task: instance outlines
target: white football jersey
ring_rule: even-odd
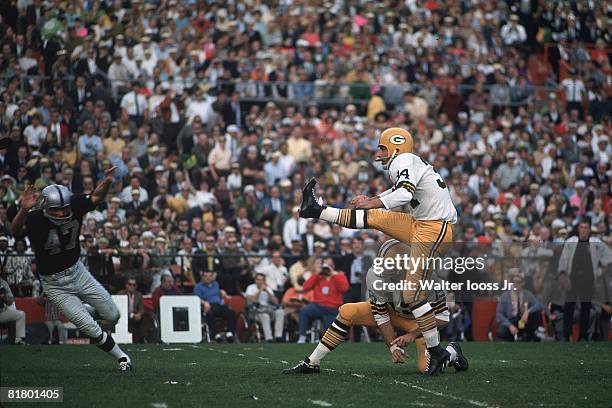
[[[457,213],[452,201],[449,190],[442,178],[427,161],[411,153],[403,153],[394,158],[389,168],[389,175],[394,187],[380,194],[379,197],[387,209],[397,208],[407,205],[408,211],[416,220],[438,220],[447,221],[453,224],[457,222]]]

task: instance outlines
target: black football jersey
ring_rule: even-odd
[[[37,264],[37,270],[40,275],[50,275],[64,270],[75,264],[79,259],[81,251],[79,239],[83,216],[95,208],[90,195],[77,194],[72,196],[71,202],[72,216],[71,220],[61,225],[55,225],[45,216],[42,209],[31,210],[28,214],[26,220],[26,232],[34,252]]]

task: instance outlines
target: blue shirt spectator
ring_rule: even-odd
[[[207,282],[206,283],[204,279],[195,286],[194,292],[198,297],[210,303],[222,304],[222,298],[219,283],[215,281]]]

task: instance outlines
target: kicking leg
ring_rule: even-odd
[[[317,218],[349,228],[358,229],[376,229],[396,239],[409,244],[411,240],[413,217],[407,213],[390,211],[385,209],[373,209],[369,210],[359,209],[343,209],[320,205],[314,196],[314,189],[317,182],[313,179],[306,186],[303,191],[303,196],[300,211],[300,217],[305,218]]]
[[[120,317],[119,311],[111,296],[102,286],[90,273],[81,262],[77,263],[76,279],[79,290],[79,296],[82,300],[90,305],[96,310],[100,317],[111,324],[116,324]],[[96,338],[99,347],[104,351],[108,352],[118,360],[121,370],[126,371],[132,369],[131,361],[129,357],[115,342],[110,334],[103,332],[101,337]]]

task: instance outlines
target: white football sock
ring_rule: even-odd
[[[332,207],[327,207],[322,210],[322,211],[319,217],[319,219],[334,223],[338,223],[340,218],[340,209]]]
[[[450,362],[454,362],[455,361],[457,357],[457,353],[455,349],[449,345],[449,346],[446,347],[446,349],[450,354]]]
[[[422,333],[426,343],[427,348],[429,348],[434,347],[439,345],[439,340],[437,328],[433,328]]]
[[[317,346],[309,357],[308,357],[311,364],[314,365],[320,365],[320,362],[330,351],[327,347],[320,342],[319,342]]]

